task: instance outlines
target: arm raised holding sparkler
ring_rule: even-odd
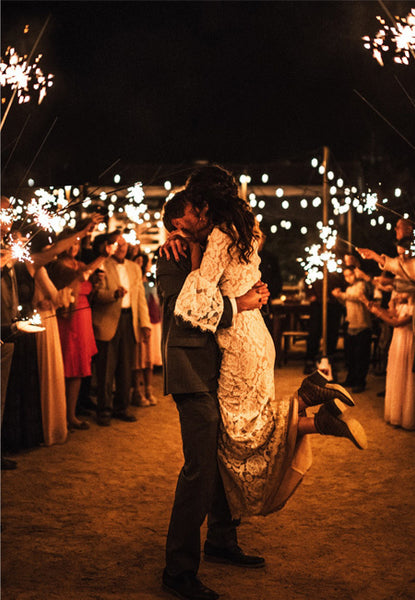
[[[102,215],[94,214],[92,216],[82,230],[74,232],[74,233],[51,244],[49,248],[45,249],[41,252],[32,254],[31,258],[32,258],[35,270],[51,262],[57,255],[61,254],[67,250],[82,238],[86,237],[90,233],[92,232],[96,225],[100,223],[103,219]]]
[[[415,258],[411,257],[409,252],[405,247],[398,244],[397,247],[399,255],[396,257],[390,257],[384,254],[380,255],[373,251],[368,249],[357,249],[363,258],[375,260],[381,269],[388,271],[396,275],[405,282],[409,282],[413,287],[415,284]]]
[[[372,250],[364,248],[356,248],[357,252],[361,255],[363,259],[373,260],[377,262],[382,270],[383,269],[384,269],[386,255],[380,255],[375,252]]]

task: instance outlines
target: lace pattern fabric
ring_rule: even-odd
[[[275,402],[274,370],[275,358],[274,345],[259,309],[242,312],[235,315],[232,326],[226,329],[217,329],[223,310],[222,295],[237,297],[247,292],[260,278],[258,253],[254,253],[248,264],[240,263],[235,249],[228,250],[230,239],[228,235],[216,227],[210,235],[200,268],[189,274],[176,303],[175,314],[201,329],[215,332],[222,357],[218,388],[218,398],[222,420],[218,446],[218,454],[221,471],[231,511],[234,518],[246,515],[266,514],[282,507],[310,463],[308,449],[305,461],[298,461],[297,474],[294,485],[283,485],[297,449],[296,430],[296,399],[288,398]]]

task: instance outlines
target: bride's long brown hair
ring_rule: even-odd
[[[207,216],[213,224],[229,235],[232,241],[227,251],[236,246],[239,252],[241,262],[247,263],[254,250],[254,240],[260,238],[260,232],[258,224],[248,202],[238,196],[238,186],[232,174],[218,164],[200,168],[191,174],[186,183],[187,198],[195,208],[200,210],[208,206]]]

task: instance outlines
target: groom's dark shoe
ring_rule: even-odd
[[[317,370],[312,374],[304,379],[298,391],[299,394],[307,406],[315,406],[321,404],[329,403],[335,399],[338,399],[347,405],[351,407],[355,405],[353,398],[345,388],[338,384],[329,381],[321,372]]]
[[[197,577],[191,572],[185,572],[178,576],[170,576],[165,569],[162,577],[163,587],[164,589],[182,600],[216,600],[220,597],[217,593],[203,585]]]
[[[206,541],[204,547],[204,557],[206,561],[211,562],[231,564],[231,565],[248,568],[261,568],[265,566],[265,561],[263,557],[246,555],[237,545],[229,548],[218,547],[213,545]]]

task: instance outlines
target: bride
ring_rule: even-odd
[[[255,217],[246,201],[238,197],[238,187],[232,175],[220,166],[202,167],[189,177],[185,191],[179,193],[184,199],[182,214],[171,219],[171,224],[177,231],[167,245],[177,253],[177,234],[187,237],[193,265],[176,302],[175,314],[195,327],[214,332],[222,355],[218,389],[218,398],[222,420],[218,445],[219,466],[233,518],[245,515],[264,515],[280,509],[295,490],[312,461],[308,433],[317,433],[349,438],[360,450],[367,446],[365,433],[359,422],[343,414],[346,408],[355,404],[345,388],[328,382],[321,373],[316,372],[304,380],[299,390],[292,397],[275,400],[274,375],[275,353],[274,345],[259,309],[237,313],[229,329],[217,329],[223,309],[223,296],[236,297],[246,293],[260,278],[258,248],[260,233]],[[305,408],[321,404],[319,411],[311,417],[306,417]],[[206,230],[207,244],[203,254],[201,245],[195,241]]]

